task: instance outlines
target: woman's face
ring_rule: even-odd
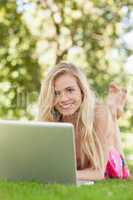
[[[57,111],[64,116],[68,116],[73,114],[77,111],[81,104],[82,100],[82,94],[79,86],[76,79],[73,75],[69,74],[63,74],[56,78],[56,80],[54,82],[55,95],[54,100],[54,104]]]

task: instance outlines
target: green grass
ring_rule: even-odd
[[[133,180],[121,180],[111,179],[109,180],[97,181],[94,185],[86,186],[82,186],[78,187],[74,186],[68,186],[56,184],[50,184],[44,185],[39,183],[33,182],[16,182],[0,181],[0,200],[101,200],[132,200],[133,198]],[[124,134],[124,140],[125,138],[124,144],[125,144],[124,148],[126,156],[131,155],[133,154],[132,145],[133,139],[132,141],[133,135],[127,138]],[[127,160],[129,165],[129,168],[132,175],[133,173],[133,160]]]
[[[70,185],[50,184],[43,184],[35,182],[18,182],[0,181],[0,200],[101,200],[99,199],[106,200],[132,200],[133,198],[133,180],[128,180],[108,179],[110,180],[97,181],[94,185],[86,186],[81,186],[79,187]],[[128,166],[133,173],[133,165]]]
[[[16,182],[4,181],[0,181],[0,200],[101,200],[132,200],[133,198],[133,180],[128,180],[108,179],[110,180],[97,181],[94,185],[86,186],[82,186],[78,187],[70,185],[48,184],[43,184],[35,182]],[[133,173],[133,165],[128,166]]]
[[[99,181],[93,185],[87,186],[82,186],[78,187],[74,186],[67,186],[56,184],[45,185],[37,183],[31,182],[32,183],[26,182],[15,183],[11,182],[0,182],[0,200],[66,200],[70,199],[75,200],[79,200],[77,199],[84,200],[88,199],[93,200],[101,200],[99,199],[105,200],[109,199],[110,200],[132,200],[133,198],[133,181],[117,180],[109,180],[107,181]]]

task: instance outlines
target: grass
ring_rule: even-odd
[[[69,199],[76,200],[88,199],[93,200],[91,199],[100,200],[98,199],[107,200],[105,199],[114,200],[132,200],[133,196],[133,181],[117,180],[110,180],[106,181],[99,181],[94,184],[95,185],[86,186],[82,186],[78,187],[74,186],[67,186],[56,184],[45,185],[37,183],[31,182],[32,183],[26,182],[15,183],[11,182],[0,182],[0,200],[67,200]]]
[[[87,186],[82,186],[78,187],[70,185],[69,186],[57,184],[43,184],[35,182],[20,182],[0,181],[0,200],[83,200],[98,200],[100,199],[105,200],[109,199],[110,200],[132,200],[133,198],[133,180],[125,180],[112,179],[108,180],[98,181],[93,185]],[[131,171],[133,172],[133,165],[129,165]]]
[[[0,200],[83,200],[100,200],[98,199],[107,200],[132,200],[133,198],[133,180],[121,180],[111,179],[109,180],[97,181],[94,185],[86,186],[82,186],[78,187],[74,186],[68,186],[56,184],[48,184],[44,185],[36,182],[19,182],[0,181]],[[126,139],[124,148],[125,150],[125,154],[128,155],[133,155],[132,145],[129,145],[129,141],[130,141],[131,144],[131,136],[129,140]],[[131,174],[133,174],[133,160],[128,161],[130,172],[131,170]]]

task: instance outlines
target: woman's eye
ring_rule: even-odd
[[[75,90],[73,88],[69,88],[66,90],[70,93],[71,93]]]

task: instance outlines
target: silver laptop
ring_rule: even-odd
[[[75,148],[74,129],[72,124],[66,123],[40,122],[33,121],[28,122],[16,121],[1,120],[0,123],[0,180],[25,181],[37,181],[45,183],[75,184],[83,184],[83,181],[79,182],[76,177],[76,163]],[[88,182],[88,184],[92,184],[94,182]]]

